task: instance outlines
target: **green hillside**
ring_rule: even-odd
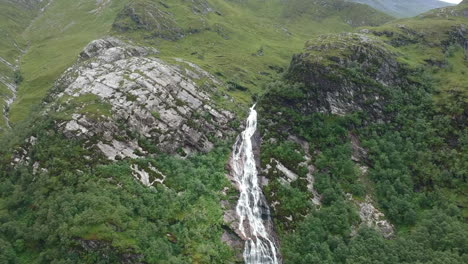
[[[351,31],[355,26],[376,25],[389,21],[390,17],[362,5],[346,3],[340,0],[333,1],[333,5],[300,0],[284,1],[276,0],[266,1],[235,1],[213,0],[188,1],[182,0],[168,2],[160,1],[101,1],[79,0],[81,1],[54,1],[23,35],[32,45],[21,61],[21,71],[24,81],[19,88],[18,98],[12,106],[10,115],[13,124],[27,117],[32,106],[37,105],[44,97],[59,75],[74,62],[81,49],[91,40],[110,34],[117,34],[134,41],[153,46],[161,50],[161,57],[171,61],[175,56],[187,59],[218,75],[232,87],[229,92],[245,103],[250,101],[250,96],[259,92],[262,85],[273,76],[285,69],[292,53],[302,47],[305,40],[312,35],[333,32]],[[155,20],[145,21],[145,16],[152,16]],[[248,89],[250,93],[238,91]],[[129,13],[130,8],[134,14]]]
[[[117,12],[121,10],[126,1],[89,1],[85,0],[75,1],[65,1],[53,1],[26,31],[22,35],[25,40],[30,43],[27,53],[21,58],[21,73],[24,79],[18,89],[18,98],[11,107],[10,118],[13,123],[23,120],[30,114],[31,107],[40,103],[57,78],[76,60],[78,54],[86,44],[92,40],[109,33],[110,27]]]
[[[17,69],[18,64],[18,60],[28,45],[28,42],[22,37],[22,33],[30,24],[35,16],[37,16],[40,8],[43,4],[32,1],[21,1],[19,2],[7,0],[0,2],[0,33],[2,37],[0,40],[0,98],[3,98],[0,102],[0,107],[2,110],[2,116],[0,120],[0,131],[5,129],[7,126],[7,119],[4,117],[3,112],[8,110],[8,103],[4,101],[13,98],[15,95],[16,84],[20,82],[21,77]]]
[[[402,18],[405,17],[412,17],[428,11],[434,9],[444,7],[452,6],[453,4],[444,1],[434,0],[350,0],[350,1],[358,3],[366,4],[376,9],[391,15]]]
[[[467,159],[468,84],[465,77],[468,66],[466,47],[468,33],[465,29],[467,6],[461,6],[435,10],[413,19],[400,20],[378,27],[361,29],[358,34],[325,35],[309,40],[302,53],[295,55],[284,79],[273,84],[259,102],[263,119],[263,141],[262,162],[274,167],[272,160],[279,162],[298,175],[299,179],[284,187],[284,178],[274,170],[269,170],[269,185],[264,189],[271,202],[279,204],[275,207],[275,223],[281,238],[285,263],[435,263],[442,261],[465,263],[467,255],[466,239],[468,215],[466,193],[468,186],[466,180]],[[380,224],[368,229],[359,224],[363,206],[370,199],[374,199],[377,206],[396,228],[392,239],[384,239],[390,227]],[[316,194],[304,187],[309,180],[310,165],[314,170]],[[322,205],[318,208],[309,200],[321,194]]]
[[[395,264],[460,264],[468,262],[468,24],[466,0],[461,5],[432,10],[413,18],[397,19],[364,5],[341,0],[56,0],[52,1],[0,0],[0,32],[9,37],[0,39],[0,57],[10,63],[19,58],[17,69],[0,60],[0,76],[18,84],[16,98],[4,116],[10,120],[11,128],[0,122],[0,264],[84,263],[165,264],[251,264],[244,254],[245,243],[255,239],[252,223],[241,219],[239,211],[255,205],[255,215],[276,248],[278,261],[263,259],[267,264]],[[237,208],[243,189],[258,185],[257,194],[249,193],[255,204]],[[244,120],[254,102],[259,119]],[[0,82],[1,100],[12,96]],[[250,177],[244,187],[235,176]],[[251,132],[250,144],[242,137]]]

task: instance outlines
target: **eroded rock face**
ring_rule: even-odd
[[[391,238],[394,234],[394,226],[386,219],[384,214],[378,209],[374,206],[374,202],[370,196],[366,196],[365,201],[359,202],[354,200],[351,194],[347,194],[349,200],[353,201],[358,207],[359,216],[361,221],[361,225],[364,225],[371,228],[374,228],[382,234],[386,238]]]
[[[371,195],[367,194],[364,201],[359,201],[355,200],[351,194],[347,193],[346,195],[348,199],[356,205],[358,209],[359,216],[361,220],[361,224],[375,229],[380,233],[386,238],[391,238],[394,234],[394,227],[381,211],[375,206],[376,204],[373,200]],[[355,162],[358,167],[362,177],[366,177],[369,169],[366,164],[368,157],[368,153],[366,149],[362,147],[359,139],[354,133],[349,133],[349,137],[351,142],[352,154],[351,159]],[[357,228],[354,230],[357,231]]]
[[[58,126],[68,138],[97,139],[96,147],[111,160],[127,157],[134,158],[145,153],[145,149],[138,145],[138,138],[145,137],[161,151],[172,153],[187,154],[194,151],[209,151],[213,146],[213,138],[225,138],[234,133],[228,123],[234,119],[234,114],[219,108],[210,98],[209,92],[215,90],[220,84],[215,78],[195,65],[179,60],[183,66],[171,65],[155,57],[156,49],[133,46],[113,37],[92,41],[82,52],[78,63],[66,71],[56,84],[56,92],[51,96],[58,102],[57,111],[73,112],[67,121],[58,122]],[[70,109],[75,101],[79,102],[76,108]],[[196,83],[203,83],[203,91]]]
[[[325,35],[312,42],[307,43],[304,52],[294,56],[287,75],[289,80],[304,84],[305,99],[297,104],[303,114],[319,112],[343,115],[358,111],[366,111],[376,119],[382,118],[382,111],[386,100],[380,87],[399,86],[403,84],[404,78],[400,78],[401,68],[395,59],[395,55],[390,52],[386,44],[368,35],[344,33],[337,35]]]

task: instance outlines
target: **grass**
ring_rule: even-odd
[[[428,69],[429,74],[434,81],[434,85],[438,92],[434,97],[435,103],[448,114],[460,115],[468,103],[468,79],[464,77],[468,72],[468,66],[467,55],[463,48],[454,42],[450,34],[455,34],[458,28],[463,27],[468,20],[460,14],[464,12],[468,11],[468,5],[459,5],[459,6],[437,9],[424,14],[416,18],[398,20],[373,29],[374,32],[385,32],[394,34],[388,37],[380,36],[383,40],[390,43],[395,42],[396,39],[403,40],[398,47],[394,47],[394,51],[400,54],[399,61],[414,69],[419,69],[423,68]]]
[[[90,41],[109,34],[115,34],[141,44],[154,46],[161,51],[159,57],[171,63],[178,57],[197,64],[217,76],[226,83],[236,83],[248,89],[244,91],[228,88],[228,84],[221,87],[214,96],[218,103],[224,104],[224,94],[228,94],[242,105],[250,104],[255,96],[262,93],[265,84],[277,78],[288,66],[291,56],[302,49],[305,41],[321,34],[355,30],[347,21],[360,18],[369,25],[378,24],[390,20],[387,16],[361,5],[353,5],[346,9],[336,11],[340,1],[333,1],[331,6],[299,0],[290,1],[287,6],[280,0],[238,2],[234,1],[206,0],[207,5],[218,12],[209,12],[205,14],[193,12],[189,2],[183,0],[163,1],[164,5],[156,4],[160,10],[169,13],[176,23],[185,33],[185,37],[176,41],[152,37],[149,33],[142,30],[120,33],[111,31],[112,24],[119,13],[129,1],[125,0],[111,1],[97,10],[96,1],[86,0],[75,1],[69,0],[53,1],[46,10],[21,37],[32,45],[21,61],[21,70],[25,80],[19,87],[18,99],[11,107],[10,118],[13,123],[23,120],[29,115],[31,107],[38,104],[53,86],[55,80],[62,74],[65,69],[73,64],[82,48]],[[400,61],[419,68],[427,59],[444,60],[443,52],[438,47],[446,36],[447,29],[461,23],[465,19],[457,16],[450,19],[438,17],[431,12],[422,17],[414,19],[404,19],[378,27],[377,31],[391,31],[400,36],[407,35],[406,29],[398,26],[402,24],[415,32],[424,34],[424,40],[432,45],[418,44],[407,45],[397,48],[401,54]],[[13,56],[3,49],[0,42],[0,55],[11,60]],[[27,18],[17,23],[16,31],[21,31],[26,25]],[[0,86],[0,94],[8,94],[5,88]],[[0,12],[14,13],[14,10],[4,9]],[[443,73],[450,78],[457,74]],[[380,37],[389,42],[392,37]]]
[[[127,237],[121,232],[115,232],[111,225],[107,223],[103,223],[103,224],[87,226],[82,227],[75,235],[77,235],[86,240],[99,240],[104,241],[111,242],[112,246],[118,248],[126,250],[132,249],[136,248],[137,240]]]
[[[264,84],[275,78],[278,73],[276,69],[286,68],[293,53],[301,49],[306,39],[322,33],[349,31],[354,28],[345,21],[350,17],[366,17],[372,23],[380,23],[389,19],[381,13],[372,11],[369,16],[364,16],[370,12],[367,7],[352,4],[353,8],[346,11],[330,11],[320,4],[310,6],[306,10],[299,8],[305,0],[296,0],[297,6],[285,12],[285,4],[279,0],[260,1],[256,0],[241,2],[237,1],[205,0],[216,11],[205,14],[193,12],[191,2],[183,0],[163,1],[167,7],[159,6],[162,11],[171,13],[178,26],[185,30],[185,37],[177,41],[173,41],[150,37],[142,31],[122,33],[121,37],[127,38],[145,45],[153,45],[161,51],[160,57],[165,60],[171,60],[176,56],[195,63],[212,73],[220,72],[224,82],[233,81],[248,88],[248,92],[230,91],[226,88],[222,88],[218,97],[221,102],[223,93],[228,93],[242,104],[250,104],[253,96],[261,92]],[[22,35],[27,42],[31,43],[30,48],[21,61],[21,70],[25,80],[20,86],[17,101],[11,106],[10,119],[14,123],[24,120],[30,113],[31,107],[39,103],[53,86],[55,80],[63,73],[65,69],[73,64],[82,48],[92,40],[110,34],[111,24],[129,0],[104,1],[98,12],[94,12],[98,7],[95,0],[62,0],[53,2],[39,18]],[[327,15],[316,19],[315,12],[321,10]],[[255,55],[259,49],[263,49],[261,56]],[[187,33],[189,29],[199,33]]]
[[[21,54],[21,49],[25,48],[26,44],[25,40],[21,37],[21,33],[25,30],[35,15],[38,9],[36,5],[29,6],[29,5],[21,3],[15,3],[7,1],[0,1],[0,58],[15,66],[16,60]],[[0,77],[4,78],[9,82],[13,82],[14,70],[1,61],[0,64]],[[0,83],[0,98],[8,98],[12,96],[11,92],[4,84]],[[2,128],[6,127],[6,121],[3,117],[0,117],[0,135],[2,132]],[[5,106],[5,101],[0,99],[0,111],[3,116],[3,110]]]
[[[21,34],[26,28],[34,17],[37,11],[36,6],[29,6],[18,3],[17,4],[7,1],[0,1],[0,32],[2,36],[0,39],[0,57],[13,64],[20,53],[19,49],[15,47],[15,43],[22,48],[26,45],[25,41],[22,39]]]
[[[167,3],[168,7],[160,6],[161,10],[172,13],[179,27],[183,29],[196,29],[198,33],[188,34],[183,38],[175,42],[170,40],[156,39],[143,30],[121,33],[119,35],[135,40],[145,45],[155,45],[161,52],[160,57],[166,60],[170,60],[174,57],[179,57],[197,64],[212,73],[221,73],[220,78],[226,82],[234,82],[247,88],[246,92],[229,89],[225,86],[223,91],[233,97],[242,104],[251,104],[253,96],[262,92],[263,85],[277,78],[278,73],[276,69],[286,69],[293,54],[302,49],[306,40],[316,35],[327,33],[336,33],[346,31],[350,31],[354,28],[345,22],[345,16],[357,16],[366,17],[363,13],[367,7],[356,5],[351,10],[338,12],[330,10],[323,11],[324,7],[319,4],[310,4],[307,9],[300,9],[304,4],[300,0],[294,1],[298,6],[289,8],[280,0],[238,2],[214,0],[206,1],[216,11],[203,15],[193,13],[186,1],[176,0]],[[389,18],[375,11],[369,20],[381,22],[377,15],[382,15],[384,22]],[[314,17],[316,11],[321,10],[328,15],[318,19]],[[264,51],[260,55],[256,54],[260,50]]]
[[[99,99],[99,97],[93,94],[86,94],[76,97],[68,96],[64,96],[60,98],[60,102],[64,107],[63,111],[58,112],[54,112],[54,118],[61,120],[71,120],[73,114],[77,113],[86,115],[87,117],[92,118],[96,120],[101,120],[102,116],[106,117],[110,117],[112,113],[112,106],[109,104]]]
[[[54,1],[46,10],[23,35],[31,44],[30,48],[21,61],[21,70],[25,79],[19,89],[18,98],[11,108],[11,122],[17,122],[26,118],[30,112],[31,106],[38,104],[52,87],[54,82],[64,71],[68,67],[74,63],[79,53],[87,43],[109,33],[110,28],[115,16],[127,1],[123,0],[111,1],[99,11],[91,12],[97,8],[96,1],[90,0],[75,1],[71,0]]]
[[[456,111],[452,114],[460,115],[467,109],[463,108],[468,104],[468,78],[465,77],[468,73],[468,62],[465,58],[466,54],[464,50],[461,46],[455,46],[453,54],[448,54],[446,58],[447,67],[437,70],[434,75],[439,92],[435,98],[435,102],[440,106],[450,111]],[[458,106],[453,104],[461,104]]]

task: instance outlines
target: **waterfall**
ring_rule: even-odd
[[[274,240],[271,236],[272,230],[269,230],[265,224],[271,222],[268,205],[267,204],[258,181],[258,175],[255,158],[252,145],[252,138],[256,132],[257,120],[257,113],[254,106],[250,107],[250,112],[245,129],[238,138],[234,146],[233,155],[233,166],[234,178],[237,182],[240,190],[240,195],[236,209],[237,214],[239,218],[239,229],[246,240],[243,256],[246,264],[278,264],[277,251]]]

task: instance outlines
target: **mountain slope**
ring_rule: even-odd
[[[282,244],[284,263],[395,263],[436,262],[444,260],[454,263],[465,263],[467,251],[465,247],[468,217],[466,191],[468,187],[466,178],[468,98],[466,94],[468,86],[463,77],[468,69],[467,52],[466,5],[428,12],[417,18],[392,22],[380,27],[363,29],[359,33],[329,34],[310,40],[302,52],[294,56],[284,80],[271,84],[270,89],[259,101],[259,114],[263,117],[262,170],[267,180],[264,189],[271,205]]]
[[[453,4],[437,0],[350,0],[350,1],[358,3],[366,4],[376,9],[396,17],[411,17],[423,13],[432,9],[449,6]]]
[[[172,61],[175,56],[198,64],[213,74],[217,73],[225,83],[227,92],[245,102],[250,102],[251,95],[259,92],[262,85],[285,66],[294,50],[301,48],[304,41],[312,34],[330,32],[350,31],[354,26],[375,25],[391,20],[388,16],[364,6],[346,3],[340,0],[334,0],[332,6],[319,2],[304,7],[308,1],[292,0],[294,5],[278,0],[258,1],[228,1],[220,0],[198,1],[138,1],[96,1],[86,0],[74,1],[63,0],[51,2],[44,12],[24,34],[25,39],[31,43],[31,47],[21,61],[21,74],[24,79],[19,88],[17,99],[11,106],[10,118],[13,123],[23,120],[28,116],[33,106],[41,102],[60,74],[73,63],[80,50],[90,41],[108,34],[115,34],[141,43],[146,46],[151,45],[161,49],[161,58]],[[174,23],[169,31],[181,31],[176,39],[155,36],[155,29],[168,23]],[[156,18],[163,13],[160,20],[145,21],[145,11]],[[316,10],[324,12],[325,16],[316,17]],[[295,9],[283,14],[288,6],[295,6]],[[304,6],[299,14],[295,13],[300,6]],[[143,26],[133,25],[135,19]],[[231,63],[220,62],[223,57]],[[243,92],[247,88],[251,94]]]
[[[18,88],[17,98],[11,106],[10,113],[10,120],[14,123],[24,119],[29,115],[32,107],[38,104],[52,87],[54,82],[63,72],[67,67],[71,66],[84,46],[92,40],[108,33],[115,15],[122,7],[126,1],[122,0],[114,1],[90,1],[84,0],[76,1],[63,0],[59,1],[51,1],[45,10],[23,34],[24,39],[30,43],[29,48],[20,61],[20,70],[24,80]]]
[[[244,118],[252,101],[257,101],[259,125],[251,141],[261,188],[268,204],[262,199],[259,219],[273,219],[269,225],[278,236],[282,263],[385,263],[465,263],[467,256],[467,182],[468,100],[466,96],[467,46],[466,5],[433,10],[415,18],[392,21],[390,17],[363,5],[343,1],[273,0],[223,1],[219,0],[125,1],[79,1],[55,0],[23,34],[32,46],[20,62],[25,81],[19,87],[20,97],[12,109],[13,127],[0,136],[0,263],[241,263],[246,236],[241,233],[236,207],[240,191],[234,179],[233,155],[244,142],[234,140],[244,127]]]
[[[8,125],[9,108],[12,102],[16,99],[17,85],[22,81],[22,77],[19,71],[19,67],[18,63],[20,58],[27,48],[28,43],[22,38],[21,33],[29,26],[32,21],[40,12],[40,8],[46,4],[39,1],[20,1],[6,0],[0,2],[0,32],[2,36],[0,43],[0,107],[2,110],[2,116],[0,119],[0,134]]]

